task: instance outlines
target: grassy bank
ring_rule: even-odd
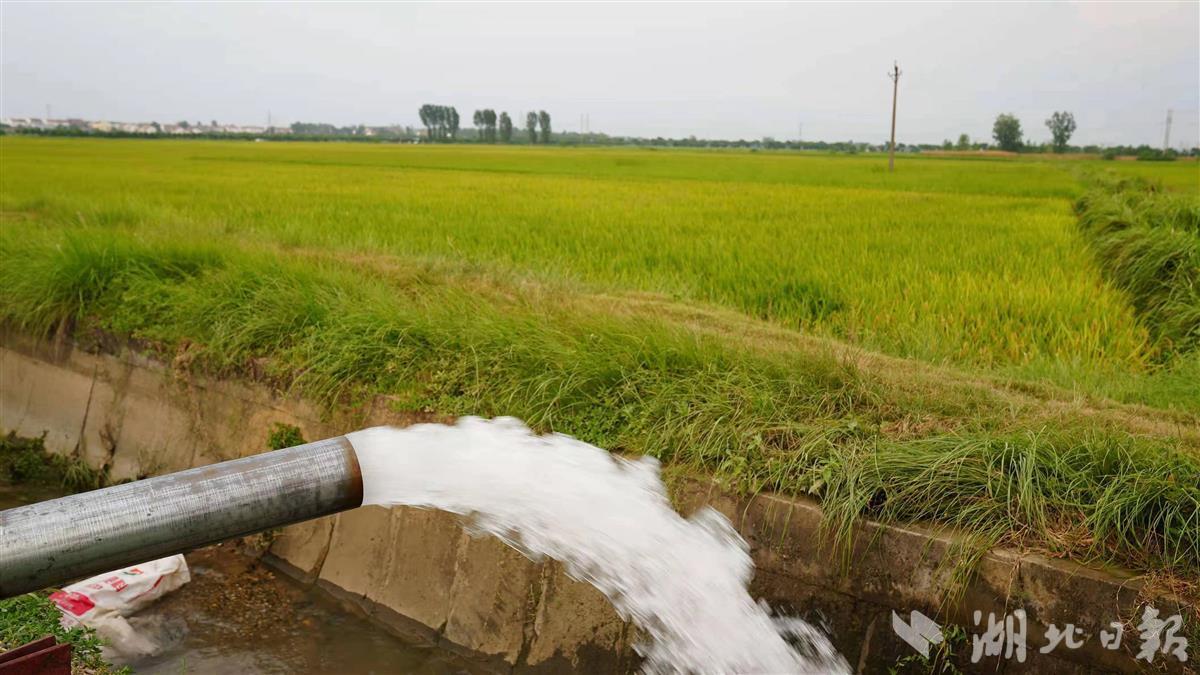
[[[826,503],[835,533],[860,516],[955,523],[976,534],[980,547],[1000,541],[1043,548],[1056,554],[1118,561],[1136,568],[1193,573],[1200,558],[1200,445],[1194,416],[1118,406],[1047,387],[1021,387],[871,354],[727,312],[638,297],[591,296],[448,268],[362,259],[350,267],[338,255],[289,255],[184,244],[135,242],[81,232],[5,240],[0,281],[9,290],[1,307],[3,321],[42,335],[70,331],[85,342],[99,331],[129,336],[183,370],[262,380],[345,409],[382,392],[400,409],[425,409],[452,414],[517,415],[539,429],[565,432],[614,450],[651,454],[679,466],[720,476],[746,490],[769,489],[816,496]]]
[[[1098,261],[1100,269],[1112,285],[1126,293],[1139,318],[1148,327],[1156,348],[1164,359],[1186,355],[1200,347],[1200,195],[1167,191],[1146,180],[1109,178],[1079,199],[1076,206],[1081,231]]]

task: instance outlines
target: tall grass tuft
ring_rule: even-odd
[[[1144,180],[1132,179],[1113,180],[1109,179],[1079,199],[1076,206],[1080,227],[1105,276],[1114,286],[1126,292],[1139,318],[1149,329],[1161,353],[1167,356],[1191,351],[1200,346],[1200,196],[1167,192]]]

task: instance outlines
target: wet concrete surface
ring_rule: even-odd
[[[176,675],[183,673],[319,673],[360,674],[409,673],[424,675],[441,675],[478,672],[476,668],[432,647],[399,640],[362,618],[344,612],[321,591],[302,586],[239,551],[239,544],[227,544],[203,549],[186,555],[193,580],[129,620],[134,627],[150,636],[163,647],[159,654],[129,662],[135,673],[158,673]]]

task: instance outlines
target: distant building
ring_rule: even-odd
[[[69,126],[69,120],[60,120],[36,118],[8,118],[3,122],[12,128],[25,129],[50,130]]]

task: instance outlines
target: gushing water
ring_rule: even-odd
[[[654,458],[628,461],[565,435],[536,436],[518,420],[465,418],[453,426],[429,424],[400,429],[380,427],[348,434],[363,470],[364,504],[428,507],[468,516],[474,529],[494,535],[536,560],[544,555],[562,562],[571,576],[596,586],[624,618],[634,620],[651,639],[639,648],[648,672],[743,673],[848,673],[848,666],[819,631],[797,618],[773,617],[767,605],[754,602],[746,590],[753,568],[747,545],[722,515],[707,507],[685,520],[671,508]]]

